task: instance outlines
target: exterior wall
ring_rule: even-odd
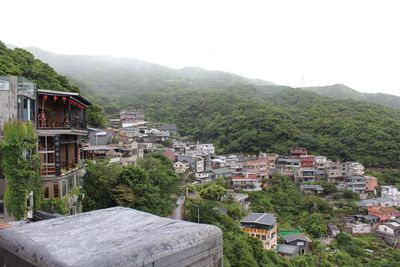
[[[378,186],[378,181],[376,177],[368,176],[365,177],[366,183],[366,191],[369,192],[374,192]]]
[[[175,162],[175,150],[173,149],[165,149],[164,153],[162,154],[166,157],[173,162]]]
[[[371,233],[371,226],[366,224],[362,224],[358,225],[354,225],[352,228],[352,234],[366,234]]]
[[[4,123],[10,120],[16,120],[18,117],[17,112],[18,108],[17,103],[17,78],[15,77],[3,77],[4,79],[4,83],[3,81],[2,86],[0,89],[9,89],[7,90],[0,90],[0,129],[1,131],[4,124]]]
[[[245,225],[242,229],[242,231],[250,235],[251,236],[255,237],[260,240],[263,244],[263,248],[267,250],[271,250],[276,248],[277,242],[277,224],[273,225],[271,230],[260,229],[254,228],[247,228]]]
[[[304,252],[307,252],[309,248],[309,243],[305,241],[301,240],[293,240],[295,241],[284,243],[288,245],[297,246],[299,249],[299,254],[302,255],[306,253]]]
[[[378,230],[382,232],[383,233],[391,235],[393,235],[394,237],[395,233],[394,229],[391,228],[385,225],[379,225],[378,228]]]
[[[178,162],[174,163],[174,168],[176,173],[181,174],[179,173],[184,173],[190,169],[190,164],[188,163],[187,163]]]
[[[261,179],[255,179],[237,178],[233,178],[232,181],[232,185],[234,189],[238,189],[246,191],[258,191],[262,190],[262,183]]]

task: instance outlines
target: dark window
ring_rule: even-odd
[[[47,187],[44,187],[44,198],[49,198],[49,187],[45,186]]]
[[[59,192],[59,185],[58,183],[54,183],[53,186],[54,198],[58,198],[60,197]]]
[[[4,203],[2,202],[0,202],[0,214],[4,214]]]

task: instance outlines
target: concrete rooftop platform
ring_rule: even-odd
[[[0,230],[0,266],[139,266],[150,266],[154,267],[175,266],[222,266],[223,252],[223,245],[222,232],[219,228],[210,225],[198,224],[164,218],[127,208],[116,207],[76,215],[20,225],[15,224],[11,227]]]

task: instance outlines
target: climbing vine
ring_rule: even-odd
[[[3,172],[7,182],[7,188],[5,194],[5,205],[8,213],[18,219],[23,219],[28,209],[27,202],[28,195],[33,191],[34,206],[34,210],[40,206],[42,198],[42,187],[39,173],[40,163],[40,159],[37,150],[37,138],[34,127],[31,122],[9,122],[4,125],[3,133],[4,133],[3,139],[0,145],[1,155],[2,153],[1,162]]]

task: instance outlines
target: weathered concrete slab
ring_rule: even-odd
[[[157,267],[172,266],[222,266],[223,248],[222,231],[217,227],[209,225],[198,224],[164,218],[127,208],[117,207],[70,216],[21,225],[17,225],[0,231],[0,266],[9,265],[17,261],[21,266],[23,261],[26,266],[147,266]]]

